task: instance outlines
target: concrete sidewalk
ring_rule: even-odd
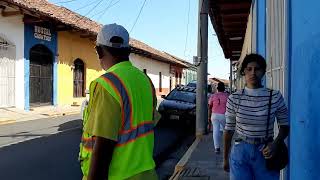
[[[78,106],[44,106],[42,107],[31,108],[30,111],[27,111],[16,108],[0,108],[0,125],[26,121],[40,119],[53,117],[66,116],[64,115],[79,114],[82,107]]]
[[[229,179],[229,174],[223,171],[223,151],[219,154],[215,154],[213,146],[212,133],[210,133],[201,137],[198,137],[176,166],[175,171],[170,180],[225,180]]]
[[[30,111],[26,111],[21,109],[15,108],[0,108],[0,125],[8,124],[18,122],[40,119],[56,117],[64,116],[66,115],[79,114],[81,111],[81,106],[76,106],[66,105],[64,106],[46,106],[30,108]],[[157,108],[163,99],[158,97],[157,102]]]

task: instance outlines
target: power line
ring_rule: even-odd
[[[90,6],[98,2],[100,0],[95,0],[93,1],[88,3],[81,7],[74,10],[75,11],[77,11]]]
[[[186,56],[186,52],[188,37],[189,30],[189,26],[190,12],[190,0],[189,1],[188,7],[187,22],[187,30],[185,42],[184,55],[185,56]]]
[[[113,2],[113,0],[110,1],[108,0],[106,1],[105,5],[102,5],[101,7],[107,6],[108,7],[102,10],[102,11],[100,11],[90,16],[89,16],[91,18],[102,13],[102,12],[104,12],[105,9],[107,9],[110,6],[110,3],[112,3]],[[109,2],[108,2],[109,1]]]
[[[86,16],[92,12],[97,6],[103,2],[103,0],[101,0],[92,8],[84,15],[82,16]]]
[[[107,8],[106,8],[104,13],[99,16],[97,20],[99,21],[105,14],[107,11],[109,9],[119,3],[121,0],[118,0],[118,1],[111,5]]]
[[[100,3],[104,0],[101,0],[92,8],[84,15],[76,21],[77,24],[80,20],[84,20],[82,19],[84,18],[89,14],[100,4],[102,4]]]
[[[59,1],[54,3],[57,4],[61,4],[73,2],[78,0],[67,0],[65,1]]]
[[[100,14],[100,15],[97,19],[98,22],[101,18],[102,16],[103,18],[103,14],[104,16],[108,9],[109,9],[119,3],[121,0],[119,0],[116,2],[112,4],[111,4],[113,1],[114,0],[110,1],[109,5],[104,9],[101,11],[91,16],[92,17],[93,17]]]
[[[138,15],[130,31],[130,33],[131,33],[137,22],[144,7],[146,2],[146,0],[144,0],[144,1],[141,7]]]

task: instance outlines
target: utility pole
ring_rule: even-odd
[[[197,73],[197,79],[196,114],[196,136],[200,136],[204,134],[206,130],[208,119],[208,99],[207,95],[208,87],[207,89],[208,55],[208,12],[209,0],[199,0],[199,7],[198,30],[198,39],[197,60],[198,64]]]

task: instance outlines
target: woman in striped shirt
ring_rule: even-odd
[[[280,92],[275,90],[272,91],[263,87],[261,82],[266,70],[266,64],[265,60],[262,56],[255,54],[250,54],[244,58],[240,72],[245,78],[246,85],[245,89],[239,91],[229,96],[227,103],[226,118],[226,122],[224,136],[224,171],[230,171],[230,179],[235,180],[245,180],[249,179],[254,180],[279,180],[279,171],[271,171],[266,168],[265,160],[271,157],[276,150],[277,144],[286,138],[289,132],[288,113],[284,100]],[[269,105],[269,99],[271,95],[270,117],[268,139],[269,143],[265,148],[264,145],[266,135],[267,121]],[[274,139],[273,136],[273,126],[275,119],[275,117],[280,128],[278,136]],[[234,131],[236,131],[237,137],[230,153],[231,142]]]

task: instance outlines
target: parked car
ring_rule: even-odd
[[[194,87],[180,86],[174,89],[166,96],[162,96],[163,100],[160,104],[158,108],[158,110],[162,117],[162,121],[178,121],[182,123],[182,124],[186,124],[191,125],[190,123],[194,123],[195,122],[196,114],[196,88]]]
[[[186,86],[188,87],[192,87],[196,88],[197,86],[197,81],[193,81],[189,82]],[[213,89],[214,87],[210,84],[209,83],[207,87],[208,89],[208,93],[211,93],[209,94],[213,93]]]

